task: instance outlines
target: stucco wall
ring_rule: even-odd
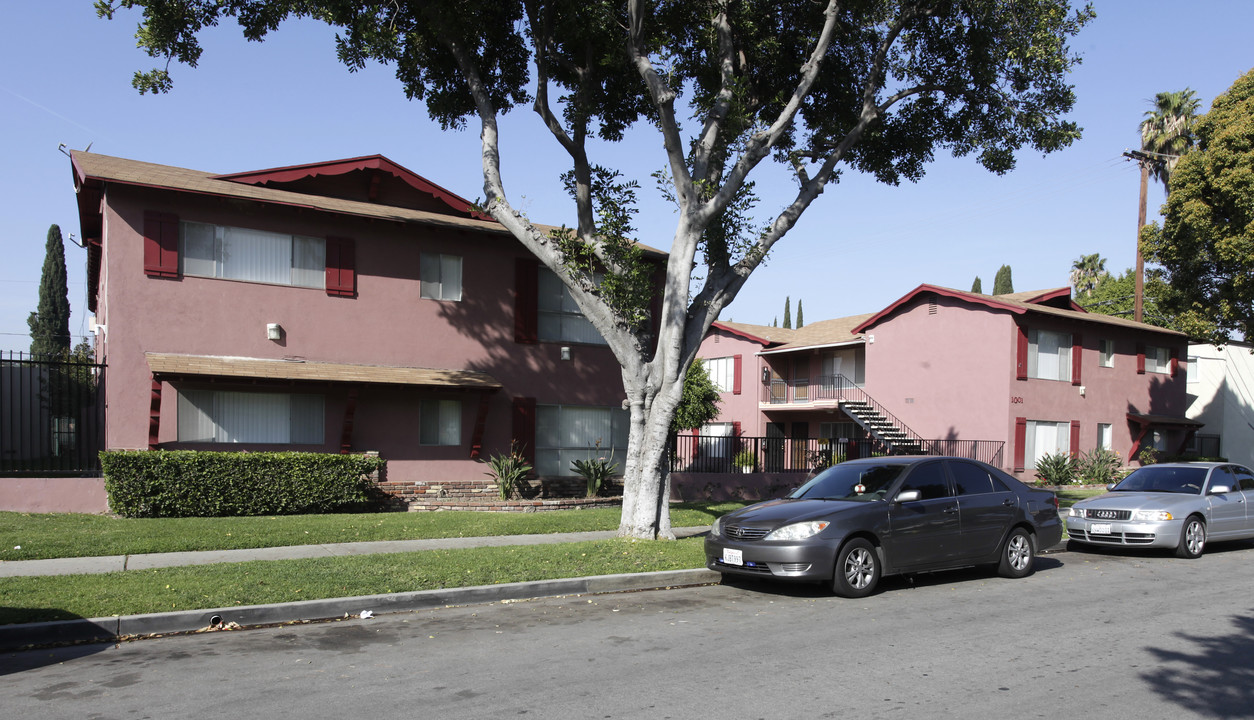
[[[0,510],[16,512],[39,513],[82,513],[99,514],[108,512],[108,500],[103,478],[4,478],[0,479]]]
[[[765,436],[766,419],[758,409],[763,390],[761,379],[763,363],[757,353],[761,351],[761,344],[714,327],[703,341],[698,352],[698,357],[705,359],[742,356],[741,373],[741,391],[739,395],[729,392],[720,393],[719,415],[716,422],[740,422],[742,435],[756,437]]]
[[[293,208],[257,206],[113,185],[106,198],[104,263],[98,321],[108,327],[100,347],[109,366],[107,448],[147,448],[151,375],[144,358],[144,351],[472,370],[493,375],[505,388],[491,397],[483,441],[486,453],[507,449],[511,435],[511,398],[518,396],[534,397],[539,404],[619,405],[623,397],[620,369],[607,348],[560,343],[520,344],[514,342],[515,258],[527,255],[513,238],[361,220]],[[330,297],[322,290],[192,277],[168,279],[144,276],[142,233],[144,210],[176,213],[180,219],[321,237],[342,236],[356,240],[357,298]],[[478,393],[424,393],[418,390],[365,386],[358,401],[353,438],[354,450],[378,450],[389,462],[389,479],[437,481],[482,474],[482,467],[469,461],[470,440],[479,406]],[[456,448],[418,446],[417,397],[462,397],[462,444]],[[419,253],[450,253],[463,257],[463,300],[456,303],[419,298]],[[327,396],[326,444],[302,449],[339,451],[346,387],[324,384],[313,389]],[[163,447],[176,447],[177,395],[167,382],[162,388],[160,441]],[[266,324],[279,323],[285,330],[281,342],[266,339]],[[560,360],[561,345],[571,346],[571,360]],[[308,386],[295,386],[287,391],[309,391]],[[243,449],[219,444],[213,449]]]
[[[1187,354],[1196,359],[1191,369],[1197,380],[1187,384],[1189,405],[1186,417],[1206,423],[1200,433],[1221,436],[1220,453],[1232,461],[1254,466],[1254,357],[1247,346],[1231,345],[1221,349],[1211,345],[1191,345]]]

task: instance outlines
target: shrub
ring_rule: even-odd
[[[1061,485],[1070,484],[1075,481],[1077,473],[1077,464],[1073,456],[1066,452],[1061,452],[1053,454],[1045,455],[1036,461],[1036,476],[1047,485]]]
[[[744,448],[735,453],[732,460],[733,467],[738,468],[756,468],[756,456],[754,452],[748,448]]]
[[[608,459],[599,455],[602,440],[598,439],[595,444],[595,450],[593,454],[599,456],[585,460],[572,460],[572,470],[586,481],[586,497],[594,497],[600,493],[605,486],[607,481],[617,470],[617,464],[612,462],[613,456],[613,451]]]
[[[1118,453],[1104,448],[1095,448],[1079,458],[1076,469],[1080,480],[1087,484],[1108,484],[1117,480],[1122,466],[1122,460]]]
[[[359,508],[380,499],[371,476],[385,467],[385,461],[371,456],[284,452],[119,451],[108,451],[99,453],[111,510],[125,517],[216,517],[320,513]]]
[[[497,486],[500,500],[509,500],[518,485],[534,469],[526,461],[516,441],[512,441],[509,452],[505,454],[494,454],[484,461],[490,468],[485,474],[492,478]]]

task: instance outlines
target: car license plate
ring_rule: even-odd
[[[1112,533],[1112,524],[1108,523],[1094,523],[1089,525],[1088,532],[1091,534],[1104,535],[1108,535]]]
[[[725,548],[723,552],[723,562],[730,565],[743,566],[743,554],[741,550],[735,549]]]

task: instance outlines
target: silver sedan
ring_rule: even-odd
[[[1208,541],[1254,538],[1254,475],[1249,468],[1231,463],[1166,463],[1141,467],[1118,483],[1110,486],[1107,494],[1077,502],[1068,512],[1066,523],[1070,547],[1098,546],[1174,548],[1178,557],[1195,558],[1201,555]]]

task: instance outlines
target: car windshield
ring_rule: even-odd
[[[823,499],[866,501],[882,499],[895,480],[900,476],[907,465],[900,464],[867,465],[861,464],[839,464],[818,475],[789,495],[790,498]]]
[[[1195,494],[1200,494],[1207,475],[1207,467],[1173,467],[1152,465],[1136,470],[1112,489],[1113,492],[1153,492]]]

